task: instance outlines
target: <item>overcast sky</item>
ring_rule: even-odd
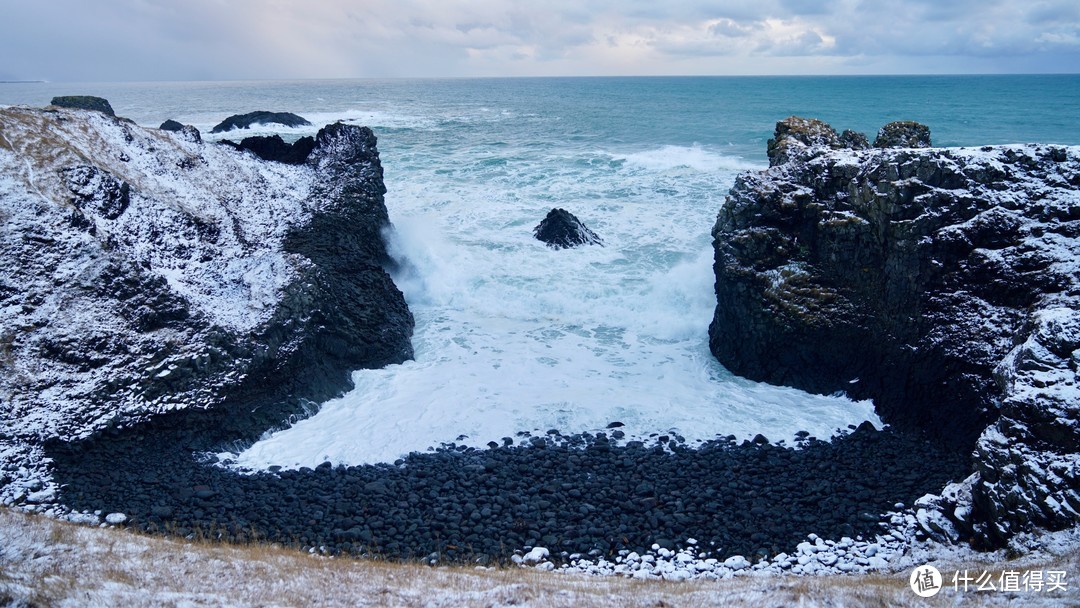
[[[1080,0],[595,0],[89,0],[0,0],[0,80],[101,81],[305,78],[565,75],[971,73],[1080,72]]]

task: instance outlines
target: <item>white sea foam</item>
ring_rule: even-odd
[[[870,404],[755,383],[731,376],[708,352],[707,331],[714,305],[710,227],[734,175],[748,164],[706,148],[669,146],[621,153],[550,149],[539,151],[503,144],[448,151],[439,155],[395,148],[393,138],[381,142],[389,187],[388,206],[396,229],[389,235],[393,255],[404,262],[396,279],[416,317],[415,360],[383,369],[355,372],[355,390],[324,405],[318,414],[255,444],[236,459],[242,467],[314,466],[324,461],[353,464],[386,461],[452,441],[479,446],[524,431],[593,432],[619,420],[629,437],[674,432],[693,442],[730,434],[746,439],[760,432],[773,440],[790,439],[800,429],[825,438],[840,428],[866,420],[879,424]],[[532,229],[552,206],[567,207],[603,238],[606,245],[556,251],[531,238]]]
[[[691,146],[680,146],[666,145],[658,148],[623,154],[612,154],[615,159],[624,160],[631,165],[636,165],[647,169],[661,172],[682,169],[700,172],[712,172],[720,170],[739,171],[760,168],[754,164],[735,157],[712,152],[699,145]]]

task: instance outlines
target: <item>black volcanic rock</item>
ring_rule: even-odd
[[[90,110],[101,112],[109,116],[115,116],[114,110],[106,99],[94,96],[59,96],[51,98],[51,105],[59,107]]]
[[[210,133],[219,133],[237,129],[248,128],[256,124],[276,124],[289,127],[310,126],[311,122],[293,113],[283,112],[255,111],[247,114],[230,116],[212,129]]]
[[[555,208],[550,211],[545,218],[534,229],[534,237],[546,243],[551,247],[555,249],[569,248],[589,244],[603,245],[602,241],[598,235],[584,225],[577,217],[562,208]]]
[[[880,417],[894,426],[925,432],[962,449],[976,448],[973,476],[920,507],[928,529],[952,526],[983,546],[997,546],[1033,525],[1055,529],[1076,522],[1080,508],[1080,398],[1075,352],[1080,343],[1080,210],[1074,193],[1080,182],[1080,150],[1050,146],[989,147],[978,149],[915,149],[929,132],[908,123],[894,123],[881,131],[904,149],[837,150],[823,124],[810,123],[809,133],[782,147],[768,171],[739,175],[714,228],[717,307],[709,332],[711,349],[721,363],[739,375],[822,393],[845,392],[855,398],[873,398]]]
[[[292,164],[303,164],[315,146],[315,140],[311,137],[303,137],[291,144],[287,143],[278,135],[271,136],[256,136],[245,138],[238,144],[228,140],[222,140],[218,143],[232,146],[237,149],[250,151],[264,160]]]
[[[830,538],[862,536],[869,539],[882,532],[875,514],[890,510],[898,502],[911,504],[964,469],[965,460],[924,439],[894,431],[856,431],[829,442],[806,440],[796,449],[763,443],[712,441],[693,449],[677,443],[630,441],[624,445],[588,435],[533,437],[523,445],[483,449],[443,444],[434,452],[405,455],[396,465],[330,466],[247,474],[195,462],[168,429],[145,430],[74,444],[48,446],[63,500],[80,511],[124,512],[132,529],[183,535],[196,530],[215,530],[215,537],[228,541],[258,540],[331,553],[414,559],[436,554],[440,561],[474,564],[479,560],[505,561],[516,548],[542,543],[560,552],[613,556],[623,550],[644,553],[653,543],[689,545],[680,539],[699,539],[698,551],[723,560],[727,556],[790,553],[812,532]],[[939,466],[923,467],[930,458]]]
[[[840,134],[839,141],[842,146],[845,147],[858,150],[871,147],[869,142],[865,134],[847,129]]]
[[[929,127],[914,121],[896,121],[885,125],[880,130],[874,142],[874,147],[881,148],[928,148],[932,146]]]
[[[184,126],[183,124],[177,121],[169,119],[162,123],[159,127],[160,130],[175,132],[178,132],[182,130]]]

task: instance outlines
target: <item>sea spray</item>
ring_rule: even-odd
[[[615,153],[569,145],[531,146],[517,133],[517,145],[502,141],[442,151],[413,146],[401,160],[405,169],[388,170],[388,203],[395,228],[388,234],[397,266],[395,277],[416,317],[415,362],[354,373],[355,390],[324,405],[319,414],[255,444],[236,459],[242,467],[315,466],[324,461],[346,464],[388,461],[452,441],[479,447],[525,431],[594,432],[617,420],[628,437],[675,433],[692,442],[731,434],[746,439],[760,433],[780,441],[803,429],[819,437],[875,417],[871,404],[754,383],[733,377],[709,355],[706,331],[714,307],[710,227],[720,200],[739,170],[754,165],[706,146],[662,145]],[[606,246],[556,251],[531,238],[531,229],[554,203],[572,210],[603,238]]]

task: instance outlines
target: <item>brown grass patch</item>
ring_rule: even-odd
[[[147,606],[174,605],[283,606],[478,606],[629,607],[746,605],[751,606],[925,606],[950,605],[1003,606],[1018,601],[1026,605],[1080,605],[1080,592],[1056,595],[955,592],[948,588],[931,600],[921,600],[908,589],[907,572],[879,575],[809,577],[741,577],[717,581],[664,582],[553,573],[511,567],[484,571],[461,567],[430,567],[409,563],[314,556],[270,544],[229,545],[210,540],[178,540],[134,534],[126,531],[77,526],[0,508],[0,598],[8,603]],[[1075,574],[1080,558],[1073,554],[1044,564],[1026,563],[1023,568],[1063,569]],[[998,563],[992,570],[996,575],[1011,565]]]

